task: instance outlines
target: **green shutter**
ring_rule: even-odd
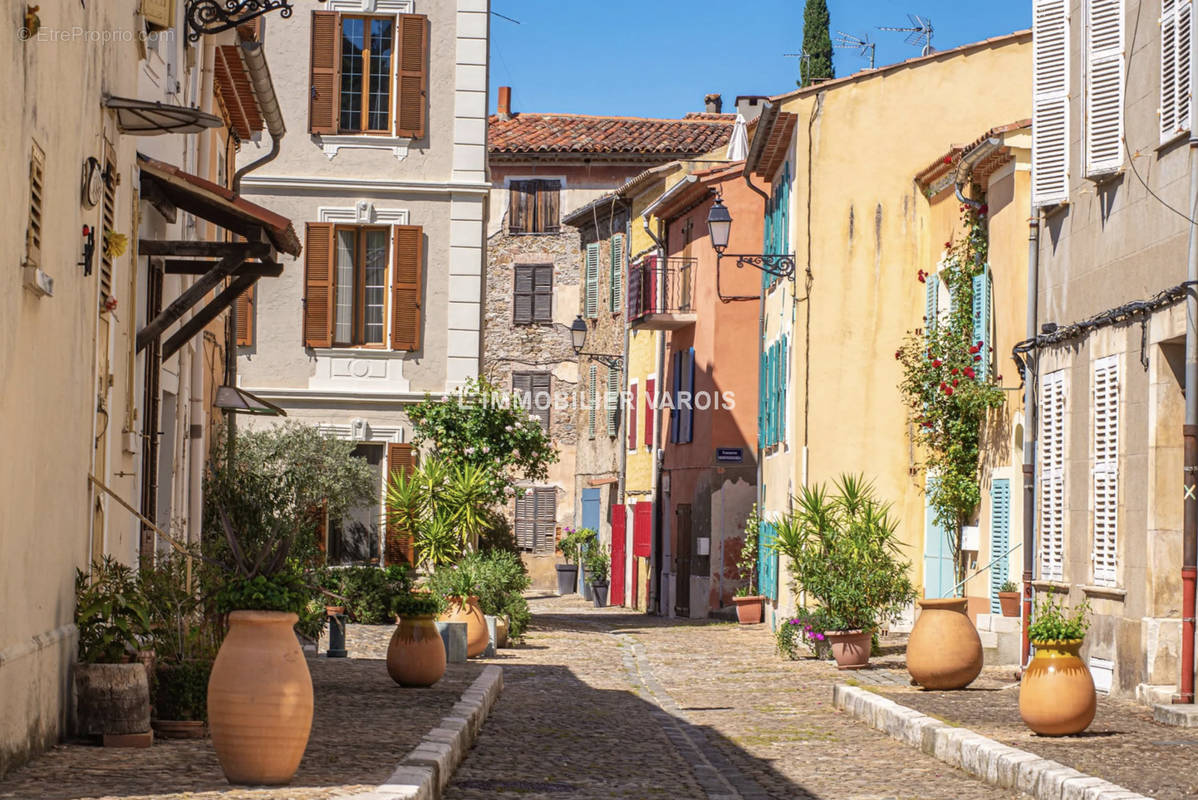
[[[1008,563],[1007,552],[1010,548],[1010,479],[993,479],[991,491],[991,500],[992,504],[990,519],[991,528],[990,547],[990,556],[992,563],[990,571],[991,605],[991,613],[997,614],[1001,613],[998,593],[1008,577]]]
[[[588,318],[596,318],[598,313],[598,278],[599,256],[599,244],[595,242],[586,244],[585,263],[585,313]]]
[[[979,381],[989,379],[990,353],[990,333],[992,310],[991,282],[988,267],[982,274],[974,276],[972,281],[973,299],[973,344],[980,344],[981,360],[977,362],[976,370]]]
[[[608,436],[615,437],[618,432],[619,411],[620,407],[618,394],[619,390],[619,372],[609,369],[607,377],[607,395],[606,404],[607,430]]]
[[[781,356],[779,388],[779,394],[780,404],[778,425],[779,429],[779,442],[784,441],[786,436],[787,402],[787,379],[789,359],[790,355],[788,351],[788,339],[784,336],[781,341]]]
[[[610,310],[615,313],[620,311],[622,300],[622,281],[624,254],[624,235],[619,233],[612,236],[610,249],[609,304]]]
[[[588,432],[589,438],[594,439],[596,434],[596,417],[597,395],[597,365],[591,364],[589,372],[588,395],[588,404],[589,408],[588,417],[589,421],[588,426]]]
[[[939,279],[938,275],[928,275],[926,279],[925,302],[925,329],[932,332],[936,327],[938,308],[938,301]]]
[[[768,398],[768,386],[766,365],[768,348],[761,348],[759,355],[758,417],[757,428],[759,449],[763,449],[766,445],[765,435],[766,413]]]

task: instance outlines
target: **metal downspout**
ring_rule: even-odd
[[[664,498],[661,488],[661,459],[664,454],[659,446],[662,420],[662,413],[658,409],[654,414],[654,433],[651,457],[653,496],[658,512],[655,519],[653,552],[654,558],[664,562]],[[665,390],[665,379],[664,372],[666,356],[666,341],[664,333],[657,332],[658,343],[657,362],[655,368],[655,393],[659,398]],[[653,575],[657,576],[653,599],[646,606],[657,606],[660,615],[670,617],[670,607],[661,608],[662,589],[660,576],[666,564],[658,563],[656,569],[651,569]],[[661,238],[653,231],[647,215],[641,215],[644,231],[654,243],[659,258],[665,258],[665,246]],[[626,322],[626,358],[628,337]],[[671,568],[667,574],[674,574]],[[669,597],[668,591],[664,596]]]
[[[1184,451],[1183,550],[1182,578],[1183,598],[1182,621],[1182,654],[1180,693],[1174,702],[1194,704],[1195,654],[1195,583],[1198,576],[1198,454],[1198,296],[1193,283],[1198,280],[1198,225],[1190,222],[1187,273],[1185,360],[1185,412],[1183,430]],[[1190,200],[1191,216],[1198,207],[1198,136],[1190,134]]]
[[[1023,481],[1023,549],[1021,651],[1021,663],[1025,668],[1030,659],[1030,643],[1028,632],[1032,611],[1034,567],[1035,563],[1035,519],[1036,503],[1035,480],[1035,458],[1037,419],[1035,388],[1037,384],[1038,354],[1034,349],[1028,358],[1024,379]],[[1039,235],[1040,222],[1038,209],[1033,208],[1029,223],[1027,306],[1026,338],[1033,341],[1036,337],[1038,308]]]

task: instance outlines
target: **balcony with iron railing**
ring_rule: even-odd
[[[630,267],[628,286],[628,319],[631,328],[642,330],[676,330],[695,323],[697,317],[694,302],[694,282],[697,260],[693,258],[662,258],[648,255]]]

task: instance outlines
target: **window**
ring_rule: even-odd
[[[1093,574],[1095,585],[1116,586],[1118,501],[1119,368],[1117,355],[1096,360],[1093,369],[1093,433],[1092,476],[1093,526]]]
[[[556,548],[556,490],[552,487],[527,487],[517,489],[515,516],[515,535],[517,545],[520,549],[537,553],[545,553],[552,554]]]
[[[1086,171],[1089,176],[1116,171],[1122,166],[1123,42],[1123,0],[1086,0],[1086,128],[1085,135],[1086,157]]]
[[[111,142],[104,140],[104,175],[102,197],[101,206],[101,229],[96,237],[100,254],[99,299],[101,310],[105,310],[107,302],[112,295],[114,275],[114,260],[102,243],[103,234],[107,231],[116,231],[116,191],[118,183],[116,152]]]
[[[254,284],[241,293],[236,300],[236,344],[240,347],[252,347],[254,343],[254,310],[257,284]]]
[[[599,260],[599,245],[596,241],[585,245],[584,270],[584,309],[586,318],[596,319],[598,315],[598,282]]]
[[[1002,613],[999,594],[1008,578],[1008,564],[1010,544],[1010,478],[994,478],[991,485],[990,542],[990,556],[993,562],[990,571],[990,597],[992,614]]]
[[[557,180],[514,180],[510,182],[509,217],[509,233],[556,233],[560,230],[559,207],[561,182]]]
[[[317,10],[313,15],[311,40],[309,126],[310,132],[321,134],[386,134],[407,138],[424,137],[426,124],[428,31],[426,16],[413,14],[367,16]]]
[[[385,519],[386,529],[384,556],[386,565],[405,563],[415,565],[414,540],[411,532],[392,523],[389,519]],[[392,473],[401,472],[409,476],[414,470],[416,465],[416,453],[410,443],[388,443],[387,448],[387,458],[388,482]]]
[[[612,236],[610,246],[609,299],[609,308],[612,313],[617,313],[621,311],[622,297],[622,282],[624,255],[624,235],[619,233]]]
[[[759,400],[759,415],[761,420],[759,435],[762,447],[771,447],[781,444],[785,439],[785,423],[787,408],[787,368],[789,355],[787,338],[783,337],[776,340],[763,351],[760,376],[761,392]]]
[[[29,169],[30,198],[29,203],[29,217],[26,237],[25,266],[40,267],[41,248],[43,229],[43,208],[45,176],[45,153],[35,141],[32,145]]]
[[[524,408],[539,419],[542,429],[548,433],[551,419],[552,400],[551,393],[551,374],[547,372],[514,372],[512,376],[512,389],[514,397],[520,404]]]
[[[331,564],[377,563],[380,555],[380,523],[383,517],[380,496],[378,495],[348,509],[343,519],[329,519],[327,559]],[[352,456],[365,460],[377,487],[381,484],[385,443],[368,442],[355,445]]]
[[[513,310],[514,324],[520,325],[535,324],[552,324],[553,265],[516,265],[514,275]]]
[[[978,380],[984,381],[988,379],[992,361],[990,328],[993,315],[992,306],[992,282],[988,265],[982,273],[972,278],[973,339],[975,344],[981,346],[978,355],[982,357],[977,363],[976,371]]]
[[[1069,26],[1065,0],[1035,0],[1033,15],[1033,142],[1032,148],[1033,202],[1036,206],[1056,205],[1068,200],[1069,80]]]
[[[764,252],[770,254],[786,254],[790,253],[789,234],[789,211],[791,178],[789,163],[786,163],[777,182],[773,187],[770,198],[767,202],[766,215],[764,221]],[[773,286],[780,278],[763,272],[763,288]]]
[[[687,350],[675,352],[673,359],[673,379],[670,442],[682,444],[693,441],[694,380],[695,372],[694,347]]]
[[[1039,492],[1040,520],[1039,540],[1041,571],[1041,578],[1045,580],[1062,580],[1064,557],[1065,476],[1064,463],[1066,450],[1065,431],[1066,388],[1064,369],[1045,374],[1041,382]]]
[[[388,343],[387,317],[390,313],[390,344],[392,350],[419,350],[421,318],[421,278],[423,266],[423,234],[420,226],[342,226],[329,223],[308,223],[306,234],[305,257],[304,337],[306,345],[312,347],[386,347]]]
[[[1162,143],[1191,128],[1190,62],[1192,11],[1192,0],[1161,0],[1162,11],[1160,20],[1161,62],[1160,138]]]

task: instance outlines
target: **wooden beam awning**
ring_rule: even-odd
[[[771,181],[786,159],[798,119],[796,114],[788,112],[778,112],[770,121],[766,128],[757,130],[754,138],[763,137],[757,155],[755,167],[753,173],[767,181]]]

